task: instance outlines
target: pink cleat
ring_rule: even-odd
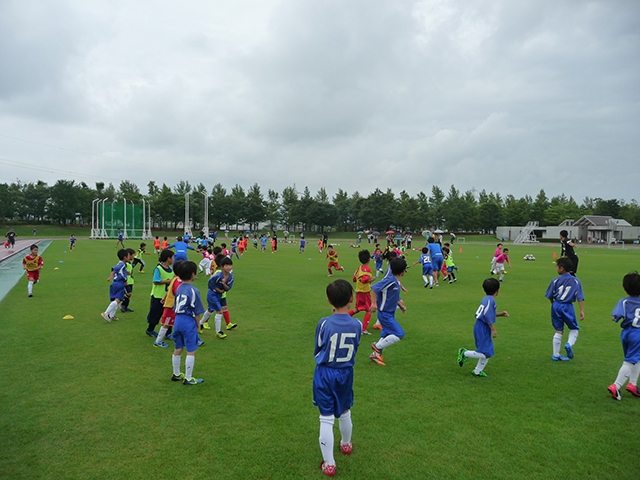
[[[352,442],[348,442],[350,443],[342,444],[340,445],[340,449],[342,454],[347,455],[351,455],[353,447]]]
[[[633,395],[637,397],[640,397],[640,390],[637,385],[633,385],[628,383],[626,386],[626,390],[630,392]]]
[[[331,477],[335,476],[336,470],[336,466],[334,465],[329,465],[325,463],[327,462],[322,461],[320,467],[325,475]]]

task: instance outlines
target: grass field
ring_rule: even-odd
[[[314,332],[318,319],[331,313],[323,291],[328,281],[324,258],[312,246],[299,255],[296,245],[281,244],[277,255],[251,250],[234,264],[235,286],[228,298],[232,321],[240,325],[224,340],[215,339],[213,329],[202,334],[206,344],[197,351],[195,374],[206,382],[194,388],[171,382],[171,349],[154,349],[145,331],[153,260],[149,255],[146,275],[137,275],[130,312],[109,325],[99,315],[109,303],[107,277],[117,259],[112,241],[80,241],[75,252],[67,253],[67,241],[55,241],[45,252],[46,265],[32,298],[27,298],[25,277],[0,304],[0,325],[5,336],[1,351],[3,378],[0,393],[0,477],[10,479],[68,478],[297,479],[322,478],[318,440],[318,412],[311,402]],[[580,274],[586,297],[586,316],[572,362],[552,362],[549,302],[542,296],[556,272],[551,259],[558,246],[512,246],[512,265],[497,299],[498,310],[508,310],[511,317],[497,319],[496,355],[485,368],[489,378],[474,378],[470,373],[475,360],[459,368],[455,357],[458,347],[473,348],[474,313],[483,295],[481,284],[488,272],[494,245],[468,244],[454,247],[460,281],[431,290],[424,289],[418,266],[410,269],[403,282],[410,292],[403,295],[408,311],[399,317],[407,338],[385,351],[386,368],[369,362],[370,342],[379,335],[363,336],[355,369],[354,452],[349,458],[336,453],[339,479],[383,478],[388,479],[637,478],[635,454],[640,450],[640,400],[624,392],[622,402],[613,401],[605,388],[613,382],[622,361],[618,326],[609,320],[616,301],[623,296],[622,275],[639,267],[638,250],[580,249]],[[343,244],[337,247],[347,271],[332,278],[350,278],[357,265],[357,252]],[[522,261],[525,253],[535,253],[537,262]],[[205,296],[205,278],[195,281]],[[409,252],[409,263],[418,259],[418,252]]]

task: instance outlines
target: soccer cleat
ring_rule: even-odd
[[[439,285],[439,283],[436,283],[435,286],[438,287]]]
[[[569,358],[565,357],[561,355],[555,355],[551,357],[553,361],[569,361]]]
[[[382,330],[382,326],[380,324],[376,323],[373,328],[377,330]]]
[[[144,270],[140,270],[139,273],[141,274],[145,274],[145,271]]]
[[[488,377],[488,376],[484,371],[476,372],[475,368],[471,373],[472,373],[473,376],[478,377]]]
[[[386,366],[386,364],[383,360],[382,356],[381,355],[374,352],[368,357],[374,362],[382,366]]]
[[[352,442],[351,442],[344,444],[340,444],[340,449],[342,454],[347,455],[351,455],[352,453],[352,449],[353,447]]]
[[[31,298],[33,297],[33,294],[28,294],[28,297]]]
[[[230,323],[226,325],[226,330],[231,330],[237,327],[237,324],[233,323]]]
[[[106,321],[110,323],[111,322],[111,318],[109,318],[107,314],[105,313],[107,312],[102,312],[104,313],[101,313],[102,318]]]
[[[183,381],[185,379],[185,375],[182,373],[181,373],[178,375],[172,374],[171,380],[175,382],[179,381]]]
[[[200,384],[204,382],[204,379],[198,379],[191,377],[193,378],[187,379],[185,378],[183,381],[183,385],[196,385]]]
[[[201,326],[201,330],[203,329],[207,329],[207,330],[211,329],[211,328],[208,322],[206,322],[202,325]]]
[[[168,334],[170,335],[166,335],[165,339],[172,341],[174,341],[174,338],[173,334]]]
[[[462,367],[467,360],[467,358],[464,354],[467,350],[464,348],[460,348],[458,351],[457,361],[460,367]]]
[[[217,338],[222,339],[226,338],[227,336],[228,335],[221,331],[219,331],[216,335]]]
[[[568,343],[566,343],[564,347],[568,358],[571,359],[575,358],[574,357],[574,354],[572,348],[572,346]]]
[[[201,346],[204,345],[204,341],[203,341],[199,339],[198,338],[197,345],[199,347]]]
[[[134,311],[134,310],[127,307],[125,310],[126,312],[133,313]]]
[[[424,287],[424,288],[428,288],[429,286],[429,284],[425,284]]]
[[[374,352],[379,355],[382,355],[382,350],[378,348],[375,342],[371,344],[371,347]]]
[[[637,385],[633,385],[629,383],[626,386],[626,390],[630,392],[633,395],[637,397],[640,397],[640,390]]]
[[[362,333],[362,335],[370,335],[371,333],[366,330],[363,330]]]
[[[328,274],[328,277],[332,277],[334,275],[332,274]]]
[[[153,331],[155,330],[150,331],[146,330],[145,333],[149,336],[154,338],[158,336],[157,332]]]
[[[433,285],[429,285],[429,289],[433,289]]]
[[[610,385],[607,389],[610,393],[613,399],[616,400],[620,401],[622,398],[619,390],[616,384],[615,383]]]
[[[334,465],[329,465],[325,463],[327,462],[322,461],[320,467],[323,471],[324,475],[332,477],[335,476],[336,470],[336,466]]]
[[[167,348],[168,346],[169,345],[162,341],[158,343],[157,341],[153,343],[153,346],[159,348]]]
[[[119,321],[119,319],[120,318],[114,316],[110,317],[112,321]]]

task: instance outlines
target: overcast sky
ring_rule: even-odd
[[[0,5],[0,182],[73,179],[93,185],[101,180],[118,185],[123,178],[137,183],[145,194],[148,180],[173,186],[182,179],[195,183],[249,186],[257,182],[263,190],[308,185],[313,194],[323,186],[332,196],[338,188],[367,194],[376,188],[430,193],[433,184],[447,191],[452,183],[462,191],[473,189],[535,196],[542,187],[550,197],[566,192],[580,203],[585,196],[640,200],[640,2],[635,0],[475,0],[467,3],[456,0],[319,0],[59,1],[1,0]]]

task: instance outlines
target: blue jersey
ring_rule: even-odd
[[[337,369],[351,368],[355,365],[356,354],[360,341],[362,329],[362,324],[358,319],[354,318],[347,314],[335,314],[331,316],[321,319],[317,326],[315,336],[315,347],[314,352],[316,364]]]
[[[435,243],[430,243],[426,245],[429,250],[430,255],[432,259],[437,259],[444,258],[442,252],[441,246],[439,244]]]
[[[629,296],[618,301],[612,312],[612,316],[616,322],[622,320],[620,324],[622,329],[632,328],[636,328],[640,329],[640,297],[636,296]]]
[[[476,344],[476,351],[484,354],[487,358],[492,357],[494,353],[491,325],[496,322],[496,315],[497,305],[493,296],[487,295],[483,299],[475,314],[476,321],[474,327],[474,336]]]
[[[267,241],[266,237],[263,237],[261,240],[261,246],[264,247],[266,246]]]
[[[124,283],[127,281],[127,277],[126,262],[120,261],[117,265],[112,268],[114,273],[113,278],[113,283]]]
[[[174,261],[188,261],[187,253],[187,249],[194,250],[196,249],[186,244],[188,243],[178,241],[168,246],[168,248],[175,248],[175,254]]]
[[[174,309],[176,316],[176,320],[181,316],[195,318],[196,316],[204,313],[204,308],[200,296],[199,290],[192,285],[191,284],[181,283],[176,291]]]
[[[400,300],[400,285],[398,280],[394,276],[389,273],[383,279],[372,286],[372,289],[376,295],[377,301],[378,311],[390,313],[394,313]]]
[[[223,296],[226,291],[223,286],[222,282],[224,278],[224,274],[222,271],[218,271],[208,280],[208,290],[207,299],[215,299],[219,300]],[[229,290],[233,287],[234,279],[233,274],[229,273],[227,279],[226,284]],[[223,290],[223,292],[219,292],[215,290],[217,288]]]
[[[584,295],[582,290],[581,281],[568,273],[565,273],[552,280],[545,294],[545,297],[554,302],[569,304],[578,301],[584,301]]]

